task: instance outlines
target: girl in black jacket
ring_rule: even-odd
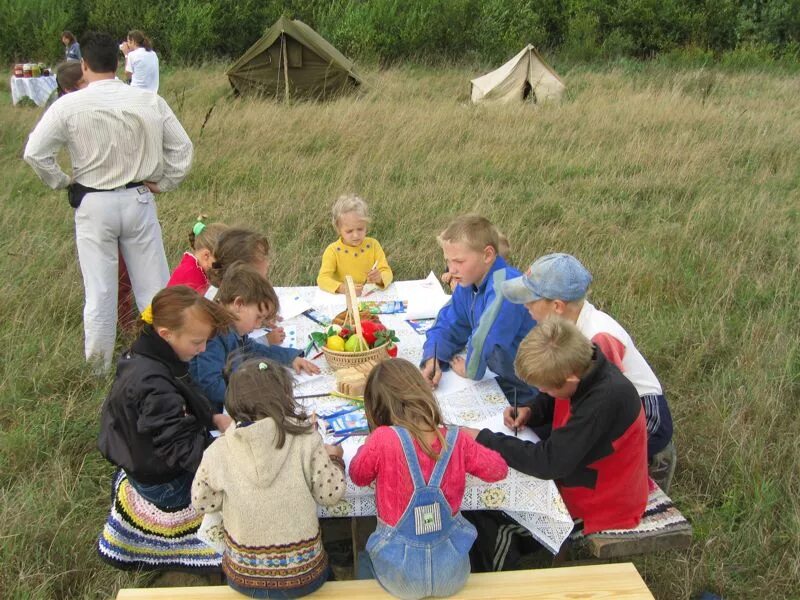
[[[176,286],[162,290],[154,297],[151,310],[142,315],[143,326],[131,349],[120,357],[114,384],[103,406],[98,446],[104,457],[125,471],[131,484],[143,497],[163,510],[189,506],[192,480],[209,440],[208,430],[214,427],[222,431],[231,423],[229,416],[213,414],[208,400],[195,386],[189,377],[188,362],[205,348],[208,339],[229,328],[233,317],[228,311],[185,286]]]

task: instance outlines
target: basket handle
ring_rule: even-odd
[[[347,309],[348,313],[352,319],[357,335],[363,339],[363,333],[361,324],[360,313],[358,309],[358,305],[354,282],[351,275],[346,275],[345,278]]]

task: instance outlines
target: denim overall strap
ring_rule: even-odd
[[[415,488],[415,490],[426,486],[435,487],[439,487],[453,450],[458,433],[458,428],[452,427],[448,430],[445,442],[445,449],[440,456],[436,463],[430,479],[426,484],[423,477],[421,468],[412,439],[408,431],[401,427],[393,427],[400,439],[408,466]]]
[[[431,487],[440,487],[441,481],[443,477],[453,451],[459,431],[457,427],[452,426],[448,429],[445,441],[446,448],[441,454],[435,465],[434,469],[427,485]]]
[[[401,427],[393,426],[392,428],[397,434],[400,440],[415,490],[425,487],[426,484],[422,475],[422,472],[411,437],[407,430]]]

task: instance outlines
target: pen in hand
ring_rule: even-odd
[[[515,386],[514,391],[514,397],[513,401],[514,405],[514,424],[515,422],[514,430],[514,434],[516,438],[518,435],[518,428],[516,425],[516,421],[518,417],[518,412],[517,407],[518,409],[517,400],[517,390]]]

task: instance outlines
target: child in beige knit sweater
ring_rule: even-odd
[[[192,485],[192,504],[200,512],[222,511],[225,546],[222,564],[229,586],[250,597],[293,598],[311,594],[329,578],[328,558],[323,548],[317,514],[317,504],[329,506],[337,503],[345,493],[344,465],[341,446],[326,445],[295,400],[290,375],[282,365],[267,359],[250,359],[231,376],[225,398],[226,409],[237,425],[207,448]]]

